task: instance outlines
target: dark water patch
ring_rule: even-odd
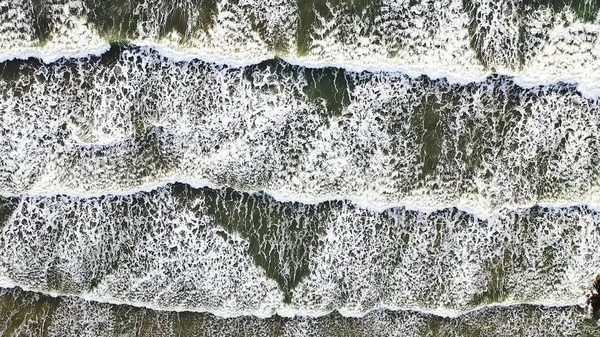
[[[357,0],[350,1],[346,0],[297,0],[298,14],[298,27],[296,39],[298,56],[303,56],[310,52],[311,46],[316,29],[322,28],[317,17],[323,18],[327,21],[334,20],[341,24],[345,22],[351,22],[358,17],[362,25],[359,36],[349,33],[351,32],[343,33],[338,37],[341,43],[347,43],[350,39],[354,39],[360,36],[368,36],[376,23],[382,5],[381,1]]]
[[[411,122],[411,129],[420,136],[420,140],[422,144],[420,148],[420,156],[419,161],[422,165],[422,174],[421,179],[425,179],[425,177],[436,171],[436,168],[441,158],[441,148],[444,141],[444,135],[441,117],[442,112],[455,109],[457,101],[453,91],[450,90],[442,94],[424,95],[414,109]],[[426,78],[422,78],[424,87],[429,87],[432,83]]]
[[[491,3],[483,3],[479,1],[463,0],[463,7],[470,17],[470,21],[468,29],[470,38],[470,46],[475,52],[480,62],[488,69],[495,71],[494,65],[502,65],[516,70],[522,68],[527,60],[525,54],[528,48],[526,44],[529,33],[525,21],[531,7],[525,6],[524,2],[512,1],[499,1]],[[510,28],[516,27],[518,34],[514,35],[507,32]],[[503,29],[499,34],[498,29]],[[494,26],[499,24],[500,28]],[[488,9],[492,13],[487,13]]]
[[[571,8],[577,16],[585,21],[591,22],[595,20],[599,10],[600,10],[600,1],[596,0],[528,0],[523,2],[534,7],[539,6],[544,6],[549,7],[556,11],[560,11],[565,7]]]
[[[94,23],[103,37],[118,42],[136,38],[138,19],[133,12],[137,6],[136,2],[130,1],[110,0],[101,2],[95,1],[89,1],[85,4],[88,8],[87,17],[89,21]]]
[[[60,299],[29,292],[25,292],[16,288],[14,289],[0,289],[0,334],[7,336],[47,336],[47,331],[54,323],[52,319],[54,312],[61,300]]]
[[[49,4],[42,0],[32,0],[33,17],[33,21],[32,26],[34,33],[34,37],[43,44],[49,39],[51,32],[52,27],[52,23],[50,17],[49,8]]]
[[[487,273],[486,277],[487,281],[483,291],[474,295],[470,304],[477,305],[482,305],[502,302],[506,300],[508,295],[510,292],[506,287],[504,278],[505,274],[504,266],[511,263],[503,260],[498,263],[490,262],[485,268]],[[506,254],[511,254],[507,251],[505,251]]]
[[[332,68],[325,68],[323,69],[306,69],[305,74],[308,83],[304,88],[304,92],[311,101],[318,105],[320,100],[323,101],[330,116],[340,116],[343,110],[350,102],[350,96],[353,89],[353,78],[346,75],[346,72],[340,69]]]
[[[256,264],[265,269],[267,276],[277,281],[285,295],[285,302],[291,302],[291,292],[300,281],[310,273],[308,266],[311,256],[319,246],[319,237],[323,235],[325,225],[331,215],[330,210],[336,203],[326,203],[315,205],[305,205],[298,203],[280,203],[263,194],[250,195],[229,189],[218,191],[205,190],[206,205],[209,205],[208,214],[213,217],[216,225],[226,229],[229,234],[239,234],[249,241],[248,253],[252,256]],[[228,234],[220,232],[221,237],[225,240],[229,240]]]
[[[163,37],[172,31],[177,31],[183,40],[206,31],[214,24],[214,19],[217,14],[217,2],[213,0],[200,0],[167,2],[161,1],[142,3],[134,1],[115,1],[111,0],[102,2],[92,1],[86,2],[88,20],[96,25],[102,36],[112,42],[125,42],[139,37],[139,27],[143,31],[156,33],[159,37]]]
[[[3,79],[6,86],[5,89],[10,89],[14,96],[18,97],[28,93],[30,89],[30,86],[34,80],[34,75],[35,69],[42,66],[41,60],[34,58],[30,58],[26,60],[13,60],[0,63],[0,77]],[[22,82],[18,80],[29,77],[28,80]]]
[[[10,197],[12,198],[0,198],[0,229],[6,224],[18,206],[19,202],[18,198]]]
[[[582,18],[586,21],[595,21],[597,17],[598,12],[600,8],[600,1],[596,0],[572,0],[570,3],[571,8],[573,8],[578,17]],[[556,0],[553,1],[556,2]]]
[[[351,101],[351,97],[354,86],[354,77],[341,68],[327,67],[314,69],[291,65],[280,59],[276,58],[277,59],[267,60],[253,66],[249,66],[244,69],[244,77],[263,91],[275,94],[282,93],[295,95],[298,99],[302,99],[302,94],[320,111],[319,107],[325,107],[326,114],[323,119],[341,115],[343,110]],[[290,88],[282,88],[281,83],[285,81],[284,77],[290,77],[295,81],[299,82],[302,92],[286,91],[282,91]],[[267,72],[271,75],[265,79],[261,74]]]

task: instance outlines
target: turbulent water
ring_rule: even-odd
[[[0,335],[79,336],[197,336],[413,336],[597,335],[600,327],[585,311],[585,290],[600,271],[600,1],[490,0],[216,0],[136,1],[0,0]]]

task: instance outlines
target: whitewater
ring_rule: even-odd
[[[598,1],[378,0],[178,0],[174,1],[0,0],[0,335],[30,335],[275,336],[522,335],[595,335],[599,327],[585,307],[591,283],[600,271],[600,170],[600,21]]]

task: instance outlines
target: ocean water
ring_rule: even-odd
[[[597,336],[600,332],[597,321],[585,307],[589,289],[600,267],[600,1],[433,0],[146,0],[134,1],[0,0],[0,336],[564,336]]]

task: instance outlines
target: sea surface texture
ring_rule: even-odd
[[[13,336],[579,336],[600,336],[600,324],[586,309],[586,290],[600,271],[600,0],[0,0],[0,336]]]

